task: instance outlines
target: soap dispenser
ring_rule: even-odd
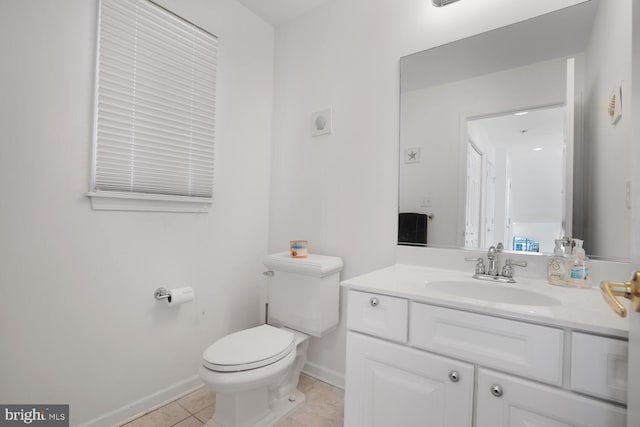
[[[559,286],[568,286],[567,263],[567,259],[562,248],[563,240],[561,239],[557,239],[553,242],[555,243],[554,254],[548,261],[547,266],[547,275],[548,283]]]
[[[574,239],[575,245],[572,256],[569,263],[569,270],[568,285],[574,287],[590,288],[589,265],[589,259],[586,257],[584,249],[582,247],[583,241],[579,239]]]

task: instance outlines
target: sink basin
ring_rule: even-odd
[[[555,298],[534,292],[515,287],[513,285],[482,282],[478,280],[470,281],[455,281],[442,281],[426,282],[426,287],[433,290],[462,298],[488,301],[498,303],[516,305],[539,306],[554,306],[561,305],[561,301]]]

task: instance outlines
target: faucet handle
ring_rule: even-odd
[[[477,263],[475,267],[475,273],[478,274],[485,274],[485,267],[484,262],[482,257],[465,257],[465,261],[477,261]]]
[[[513,265],[519,266],[521,267],[525,267],[529,264],[528,263],[525,259],[525,261],[517,262],[510,260],[512,259],[507,259],[506,261],[505,259],[505,264],[503,267],[502,272],[502,276],[510,278],[513,277],[514,269],[513,270]]]

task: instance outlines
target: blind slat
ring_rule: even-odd
[[[148,115],[152,115],[169,119],[178,120],[180,123],[187,124],[191,127],[195,125],[208,129],[208,131],[212,131],[214,127],[214,110],[208,111],[199,109],[194,106],[182,108],[181,104],[167,102],[163,103],[138,97],[128,99],[121,93],[115,93],[110,89],[106,89],[99,106],[112,111],[123,109],[128,112],[132,112],[132,104],[139,105],[145,108],[141,111],[146,111]]]
[[[129,140],[128,144],[135,144],[135,140],[139,139],[149,144],[167,145],[174,147],[178,150],[184,150],[186,145],[197,150],[206,150],[213,149],[213,144],[206,140],[198,137],[197,134],[190,135],[185,133],[173,132],[156,128],[152,126],[146,126],[140,121],[135,125],[130,121],[124,120],[114,116],[103,119],[106,127],[106,125],[117,127],[121,126],[123,130],[128,130]],[[109,129],[99,128],[99,135],[106,135]]]
[[[209,93],[199,93],[193,91],[194,81],[197,81],[198,86],[209,88],[212,92],[215,87],[215,73],[212,73],[209,80],[203,79],[199,80],[195,79],[183,82],[173,76],[163,75],[153,70],[144,70],[147,74],[147,79],[142,83],[148,87],[165,92],[166,94],[179,97],[185,99],[199,101],[202,105],[209,106],[216,99],[211,97]],[[139,83],[138,79],[133,70],[126,68],[125,60],[115,56],[110,56],[102,55],[109,58],[110,64],[103,65],[101,74],[103,86],[105,83],[128,88],[133,91],[132,82]],[[187,98],[185,92],[190,95]]]
[[[156,67],[165,67],[165,71],[170,70],[174,71],[179,70],[188,69],[196,75],[202,78],[208,76],[211,69],[216,69],[216,62],[200,55],[196,55],[192,51],[192,55],[178,54],[172,57],[168,49],[155,43],[148,43],[137,38],[135,42],[124,40],[104,40],[110,34],[103,34],[101,41],[105,49],[104,54],[118,52],[122,49],[127,47],[136,49],[136,51],[124,50],[120,55],[135,55],[134,59],[138,62],[146,64],[151,68]]]
[[[200,174],[195,174],[190,171],[177,172],[169,173],[165,173],[161,170],[150,168],[140,173],[140,179],[152,177],[155,181],[172,182],[176,179],[174,178],[180,176],[184,177],[195,176],[204,180],[212,178],[212,175]],[[108,165],[99,165],[99,169],[103,171],[106,175],[108,173],[114,176],[131,177],[131,171],[124,168],[111,167]],[[136,180],[135,175],[134,173],[134,180]],[[194,184],[198,183],[196,180]]]
[[[212,198],[214,173],[215,115],[217,51],[217,38],[146,0],[101,0],[99,41],[93,190],[191,196]]]
[[[99,163],[121,163],[126,164],[126,161],[131,162],[131,158],[135,157],[142,167],[146,164],[151,165],[164,165],[178,169],[185,169],[185,168],[201,170],[206,173],[210,172],[208,167],[209,159],[201,156],[186,157],[166,156],[159,155],[150,156],[144,152],[138,152],[132,153],[129,151],[117,148],[107,147],[101,151],[101,159]]]
[[[190,126],[186,127],[179,121],[179,117],[166,115],[164,117],[159,114],[147,114],[137,111],[135,115],[131,115],[122,107],[119,108],[114,105],[108,107],[101,104],[100,110],[104,116],[105,120],[124,123],[130,127],[134,126],[142,130],[147,127],[153,130],[158,129],[162,129],[163,133],[175,135],[177,137],[187,135],[191,141],[192,139],[196,142],[200,139],[204,141],[214,132],[212,127],[203,126],[194,120]]]
[[[114,155],[129,156],[130,158],[134,155],[141,159],[156,159],[157,162],[167,161],[168,162],[175,158],[178,163],[188,160],[194,163],[199,162],[211,164],[211,153],[194,151],[190,154],[185,154],[175,151],[160,149],[154,147],[148,148],[143,146],[137,147],[135,152],[132,152],[130,147],[124,144],[112,143],[108,140],[100,149],[100,153],[105,156]]]
[[[187,170],[185,169],[200,171],[206,174],[211,173],[208,167],[209,163],[208,159],[194,156],[193,158],[186,157],[182,158],[169,156],[170,157],[157,156],[158,159],[148,156],[147,153],[132,153],[128,151],[115,149],[106,149],[101,151],[101,158],[99,164],[106,164],[115,163],[130,164],[133,157],[141,168],[146,165],[156,167],[167,167],[176,170]]]
[[[121,70],[120,78],[126,79],[137,78],[137,71],[144,72],[146,79],[152,81],[156,80],[164,84],[168,82],[175,83],[180,87],[191,88],[193,83],[214,87],[216,75],[216,67],[212,66],[208,68],[206,73],[198,73],[191,69],[192,67],[180,64],[175,64],[171,67],[164,64],[151,61],[149,58],[141,55],[134,56],[121,46],[103,46],[100,57],[105,64]]]
[[[217,45],[217,39],[209,34],[187,22],[166,11],[161,9],[149,2],[143,2],[139,1],[134,6],[138,8],[135,15],[136,19],[143,19],[150,23],[158,23],[163,28],[169,26],[173,27],[171,34],[182,39],[197,38],[201,44],[212,44]],[[108,13],[115,13],[121,16],[130,14],[132,5],[129,0],[114,0],[109,4]]]

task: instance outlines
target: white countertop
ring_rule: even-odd
[[[612,311],[602,297],[598,288],[584,289],[553,286],[541,280],[516,277],[517,283],[508,284],[489,282],[471,278],[472,273],[468,272],[399,264],[342,281],[342,285],[351,289],[405,298],[419,302],[541,324],[578,330],[603,335],[628,338],[628,319],[622,319]],[[482,295],[485,289],[487,296],[496,295],[504,289],[505,294],[518,295],[518,291],[524,291],[523,296],[532,291],[543,300],[553,298],[558,302],[550,305],[526,305],[526,301],[515,303],[498,302],[480,297],[460,296],[442,289],[450,282],[461,282],[468,287],[477,284],[480,290],[475,294]]]

